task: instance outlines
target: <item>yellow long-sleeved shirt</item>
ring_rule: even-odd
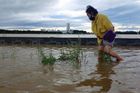
[[[101,44],[103,36],[104,36],[104,33],[110,30],[113,30],[114,32],[114,28],[111,22],[106,15],[101,14],[97,14],[94,21],[92,21],[92,25],[91,28],[92,26],[92,31],[97,37],[97,41],[99,45]]]

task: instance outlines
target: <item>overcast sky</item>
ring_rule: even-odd
[[[108,16],[117,30],[128,30],[126,29],[132,30],[136,30],[140,29],[140,0],[0,0],[0,28],[9,29],[39,29],[43,28],[48,29],[65,29],[66,27],[66,23],[70,23],[71,25],[71,29],[75,29],[84,30],[91,32],[90,27],[90,22],[87,17],[85,11],[87,5],[91,5],[95,7],[101,13],[108,15]]]

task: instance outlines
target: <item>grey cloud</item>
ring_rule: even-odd
[[[17,21],[17,25],[20,20],[21,22],[24,21],[24,16],[20,16],[17,14],[21,14],[19,13],[24,14],[24,13],[27,14],[38,13],[39,16],[39,12],[42,11],[46,10],[46,12],[51,8],[54,3],[57,3],[58,0],[0,0],[0,26],[8,25],[9,23],[9,26],[11,22],[11,25],[16,24]],[[32,16],[34,16],[33,14]],[[25,21],[27,21],[26,19]]]
[[[25,13],[37,12],[47,8],[50,8],[53,3],[57,1],[54,0],[1,0],[0,3],[0,10],[1,16],[7,16],[22,12],[22,13],[26,12]]]
[[[71,23],[72,28],[73,27],[77,27],[82,26],[80,25],[89,21],[87,17],[86,16],[82,16],[76,17],[66,16],[62,14],[58,14],[55,12],[59,11],[64,11],[62,10],[53,8],[57,5],[58,0],[0,0],[0,27],[2,27],[6,26],[27,28],[31,27],[65,27],[67,22]],[[108,2],[112,2],[113,3],[114,1],[106,1],[98,0],[100,1],[86,0],[71,0],[74,2],[69,2],[71,3],[65,6],[67,6],[64,10],[75,10],[73,11],[85,10],[87,5],[89,4],[99,8],[103,8],[101,7],[103,3],[100,4],[100,2],[106,2],[105,5],[109,7],[104,11],[103,12],[108,14],[113,21],[113,22],[122,23],[138,23],[140,24],[138,21],[140,19],[139,14],[140,11],[138,10],[140,7],[133,3],[129,4],[131,5],[125,4],[122,5],[124,6],[120,6],[119,4],[116,4],[109,6],[108,5]],[[58,20],[47,21],[46,17],[47,18],[58,19]],[[131,6],[135,11],[130,12],[128,11]],[[122,14],[116,14],[116,12],[122,11]],[[117,2],[121,2],[123,1],[119,1],[115,0]],[[131,0],[126,1],[129,2],[133,0]],[[134,22],[132,19],[132,18],[134,18]],[[42,18],[42,20],[38,19],[41,18]],[[128,12],[125,11],[127,10]],[[130,20],[131,17],[131,21]],[[101,5],[98,5],[99,4]]]
[[[120,24],[128,24],[126,25],[130,24],[134,24],[136,25],[140,24],[140,20],[139,22],[140,18],[140,15],[139,17],[140,13],[140,9],[139,11],[140,7],[140,6],[136,4],[132,3],[128,5],[126,5],[120,6],[115,8],[109,9],[105,11],[102,11],[106,14],[108,14],[112,21]]]

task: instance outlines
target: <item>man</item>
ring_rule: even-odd
[[[122,61],[123,59],[122,57],[118,55],[115,51],[112,50],[113,43],[116,35],[114,32],[114,27],[111,22],[107,17],[106,15],[98,13],[98,11],[93,7],[89,5],[88,7],[87,5],[86,13],[89,19],[90,20],[91,20],[92,27],[92,31],[97,37],[97,41],[99,46],[98,47],[99,52],[104,52],[116,58],[118,62],[119,61]]]

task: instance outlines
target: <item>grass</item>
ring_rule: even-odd
[[[66,50],[61,50],[61,54],[58,59],[62,61],[67,61],[73,65],[76,66],[80,65],[82,56],[81,56],[83,52],[82,51],[81,47],[77,46],[75,47],[70,48],[72,49]]]
[[[52,54],[51,52],[49,55],[45,55],[45,54],[42,49],[43,48],[38,48],[39,53],[41,57],[41,63],[44,65],[54,65],[55,61],[56,63],[56,59]]]
[[[55,61],[56,63],[56,58],[51,55],[47,56],[44,56],[42,59],[41,63],[44,65],[54,65]]]
[[[106,53],[103,54],[103,60],[104,58],[105,62],[111,62],[112,60],[110,55]]]
[[[65,61],[71,63],[72,65],[77,67],[78,66],[81,64],[81,59],[83,58],[83,54],[82,50],[80,46],[80,43],[76,45],[72,45],[70,44],[67,46],[71,48],[69,49],[65,50],[67,49],[62,49],[61,52],[60,56],[59,56],[57,60],[52,54],[51,52],[50,54],[46,56],[44,52],[43,53],[43,49],[39,46],[38,48],[39,54],[41,57],[41,63],[44,65],[51,65],[55,64],[55,63],[58,59],[60,63],[61,60],[61,62]]]
[[[112,62],[111,56],[108,54],[104,52],[100,51],[99,52],[99,56],[101,57],[103,62]]]

